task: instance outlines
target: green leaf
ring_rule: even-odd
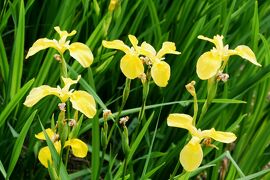
[[[6,178],[6,172],[1,160],[0,161],[0,170],[4,178]]]
[[[11,156],[8,170],[7,174],[7,178],[8,180],[10,176],[13,171],[18,160],[20,155],[25,138],[34,118],[36,114],[37,110],[33,112],[27,120],[21,131],[19,136],[16,141],[13,148]]]
[[[24,1],[22,0],[20,2],[20,8],[18,24],[17,29],[15,29],[15,40],[13,50],[12,69],[10,72],[11,75],[9,81],[10,85],[9,90],[10,98],[12,99],[18,91],[20,89],[21,83],[22,74],[24,57],[24,46],[25,26],[25,18]]]
[[[31,86],[33,84],[34,80],[33,78],[32,80],[31,80],[24,85],[16,94],[7,105],[1,113],[0,116],[0,127],[4,124],[7,118],[12,111],[13,110],[14,110],[17,105],[24,96]]]

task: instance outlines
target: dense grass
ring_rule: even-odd
[[[205,156],[201,168],[191,173],[192,177],[198,176],[210,179],[234,179],[238,178],[247,179],[262,177],[269,178],[269,141],[269,122],[270,32],[270,1],[238,0],[179,1],[143,0],[132,1],[124,0],[120,1],[112,13],[108,11],[109,1],[102,0],[98,1],[50,0],[43,1],[27,0],[1,0],[0,5],[0,151],[0,169],[3,176],[12,179],[40,179],[49,178],[48,170],[41,165],[36,156],[42,144],[33,136],[42,130],[41,123],[45,128],[50,127],[52,115],[58,116],[57,104],[59,100],[54,97],[46,98],[32,108],[27,108],[22,104],[31,88],[46,84],[53,86],[59,85],[59,64],[52,58],[56,51],[52,49],[40,52],[25,61],[25,56],[28,50],[36,40],[43,37],[58,38],[53,27],[58,26],[68,31],[75,29],[78,33],[70,40],[82,42],[90,47],[94,55],[94,62],[90,68],[84,69],[66,53],[65,57],[69,65],[69,75],[74,78],[81,73],[82,79],[76,88],[86,90],[94,96],[98,106],[98,114],[92,119],[84,118],[79,134],[81,139],[89,145],[89,155],[81,161],[71,156],[68,167],[61,169],[62,177],[68,176],[72,179],[117,179],[121,178],[127,161],[126,178],[135,179],[166,179],[176,177],[183,171],[179,162],[179,153],[186,143],[186,130],[168,127],[166,119],[169,113],[180,113],[193,114],[192,98],[187,92],[184,85],[195,80],[200,109],[206,97],[207,82],[198,79],[196,72],[196,62],[200,55],[212,48],[212,44],[197,39],[198,34],[212,37],[217,34],[222,34],[225,38],[224,42],[229,44],[232,49],[241,44],[246,44],[254,51],[261,68],[252,65],[238,56],[231,57],[226,71],[230,76],[229,81],[225,83],[219,83],[216,99],[227,99],[222,101],[214,101],[203,120],[198,122],[197,128],[206,129],[213,127],[219,130],[234,132],[237,136],[236,142],[230,145],[215,143],[219,150],[212,148],[203,148]],[[102,40],[110,40],[119,39],[130,45],[127,34],[134,34],[141,42],[146,41],[159,49],[164,41],[171,41],[176,43],[177,50],[182,52],[179,56],[167,55],[166,60],[171,66],[171,77],[167,87],[160,88],[151,82],[149,88],[149,94],[146,101],[146,109],[142,124],[138,125],[138,115],[143,102],[142,86],[139,79],[131,81],[129,96],[121,114],[129,116],[128,126],[130,147],[129,155],[123,154],[121,138],[122,126],[116,126],[107,147],[104,151],[101,142],[101,132],[103,127],[102,110],[109,109],[113,112],[116,120],[120,109],[126,79],[119,69],[119,62],[124,53],[107,49],[102,46]],[[110,131],[114,123],[111,118],[108,122]]]

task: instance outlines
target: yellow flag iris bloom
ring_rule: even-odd
[[[70,139],[66,141],[64,147],[71,146],[72,151],[73,155],[80,158],[84,158],[87,155],[88,149],[87,145],[82,141],[78,139],[74,138],[76,139]],[[41,148],[38,154],[38,158],[42,165],[48,168],[48,162],[52,164],[52,160],[51,153],[48,146]],[[55,147],[57,152],[60,153],[61,149],[61,145],[60,141],[57,141],[53,143]],[[45,136],[46,135],[42,132],[39,133],[34,136],[38,139],[42,140],[46,140]],[[49,128],[45,130],[50,139],[52,139],[55,133]]]
[[[180,114],[176,113],[174,114],[170,114],[167,120],[167,122],[168,126],[182,128],[187,129],[192,136],[191,140],[184,147],[180,153],[180,161],[182,165],[185,170],[190,172],[196,170],[200,165],[202,161],[203,157],[203,152],[200,144],[203,139],[207,138],[211,138],[217,141],[225,143],[230,143],[236,140],[237,137],[233,133],[229,132],[225,132],[217,131],[213,128],[209,129],[211,130],[207,130],[201,131],[202,130],[196,128],[192,123],[193,119],[192,117],[186,114]]]
[[[30,107],[34,106],[36,103],[46,96],[50,95],[54,95],[60,98],[60,99],[63,103],[69,100],[71,101],[72,105],[73,108],[79,111],[85,115],[89,118],[93,118],[96,113],[96,106],[95,101],[92,95],[89,94],[85,91],[79,90],[77,91],[69,90],[71,85],[76,84],[79,80],[81,76],[78,76],[77,80],[73,80],[69,78],[66,78],[62,77],[62,79],[64,83],[64,87],[62,88],[59,87],[55,88],[51,87],[47,85],[43,85],[39,87],[35,88],[32,89],[26,99],[24,103],[25,106]]]
[[[158,86],[163,87],[167,86],[170,76],[170,68],[169,64],[164,61],[162,61],[165,54],[175,54],[177,55],[181,53],[177,51],[176,52],[176,48],[175,43],[171,42],[165,42],[162,44],[162,48],[157,52],[156,51],[151,45],[145,42],[143,42],[139,50],[140,50],[140,54],[141,54],[149,58],[151,62],[152,65],[151,70],[151,75],[154,81]]]
[[[78,42],[77,42],[70,44],[70,41],[65,40],[70,36],[76,35],[76,31],[74,29],[70,34],[66,31],[61,31],[59,26],[55,27],[54,28],[61,38],[58,40],[53,39],[53,40],[45,38],[38,39],[32,46],[29,50],[27,54],[26,59],[40,51],[46,49],[50,47],[55,49],[62,55],[67,50],[69,50],[71,56],[76,60],[84,67],[88,67],[92,64],[93,60],[93,55],[91,51],[88,46],[82,43]]]
[[[217,74],[219,70],[223,70],[224,69],[224,65],[226,65],[228,58],[232,55],[238,55],[252,63],[258,66],[262,66],[257,62],[255,55],[251,49],[248,46],[244,45],[240,45],[238,46],[234,49],[229,49],[228,45],[223,46],[223,36],[217,35],[213,37],[213,39],[201,35],[197,38],[208,41],[214,44],[216,46],[210,51],[206,52],[199,57],[196,68],[197,73],[199,78],[203,80],[205,80],[209,79]],[[223,69],[219,68],[223,67]]]
[[[123,41],[119,40],[107,41],[103,40],[102,43],[103,46],[107,48],[120,50],[124,52],[125,54],[122,58],[120,62],[120,68],[122,72],[126,77],[130,79],[134,79],[140,76],[144,71],[144,67],[142,62],[139,57],[138,50],[138,41],[136,37],[132,35],[128,35],[129,39],[132,45],[132,47],[131,48],[126,45]]]

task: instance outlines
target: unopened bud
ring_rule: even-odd
[[[103,110],[103,118],[105,122],[111,114],[112,116],[111,110],[105,109],[107,110]]]
[[[61,111],[65,112],[66,111],[65,106],[66,108],[66,104],[64,103],[59,103],[58,106]]]
[[[146,75],[147,74],[143,73],[141,75],[140,74],[138,78],[142,80],[140,81],[144,84],[146,81],[147,80]]]
[[[194,81],[192,81],[186,85],[185,86],[188,92],[193,96],[197,95],[196,94],[195,85],[196,82]]]
[[[130,117],[126,116],[121,118],[120,119],[119,123],[124,126],[125,126],[126,122],[130,119],[128,118]]]
[[[229,74],[220,72],[217,74],[217,80],[220,80],[224,82],[228,82],[227,81],[229,78]]]
[[[118,3],[118,0],[111,0],[108,8],[110,12],[114,11],[114,10]]]
[[[58,54],[56,54],[52,57],[54,57],[54,59],[60,62],[62,61],[62,59],[60,55]]]
[[[55,133],[52,137],[51,139],[53,143],[54,142],[58,141],[59,137],[59,136],[60,135]]]
[[[69,126],[72,127],[76,125],[77,123],[75,119],[70,119],[68,123]]]

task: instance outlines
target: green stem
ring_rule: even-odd
[[[143,120],[143,119],[145,112],[146,102],[149,92],[149,81],[147,80],[143,85],[143,93],[142,102],[143,100],[142,105],[139,113],[138,120],[138,125],[137,125],[132,137],[132,142],[131,140],[132,144],[136,138],[139,131],[140,125]]]
[[[127,167],[127,157],[128,157],[127,155],[124,161],[124,167],[122,175],[122,180],[126,179],[125,178],[125,175]]]
[[[207,93],[207,98],[202,108],[202,110],[200,116],[199,121],[201,121],[206,113],[209,107],[212,102],[212,101],[216,95],[217,88],[218,82],[217,83],[216,78],[215,76],[213,77],[209,79],[208,78]]]
[[[196,124],[196,120],[198,112],[198,105],[197,96],[195,92],[194,99],[194,109],[193,122],[192,122],[195,127]]]
[[[66,62],[64,57],[62,53],[61,55],[60,68],[61,77],[62,76],[66,78],[68,77],[67,68]]]
[[[109,133],[108,139],[107,143],[109,143],[110,139],[115,128],[118,123],[119,120],[123,109],[125,105],[128,98],[130,92],[130,88],[131,80],[127,78],[126,79],[125,86],[124,88],[122,100],[122,103],[119,110],[113,125]]]
[[[170,176],[170,180],[174,180],[173,179],[175,176],[180,166],[180,162],[178,160],[177,163],[174,169],[172,174]]]
[[[69,146],[66,153],[65,162],[65,166],[67,169],[67,167],[69,156],[70,147]]]

